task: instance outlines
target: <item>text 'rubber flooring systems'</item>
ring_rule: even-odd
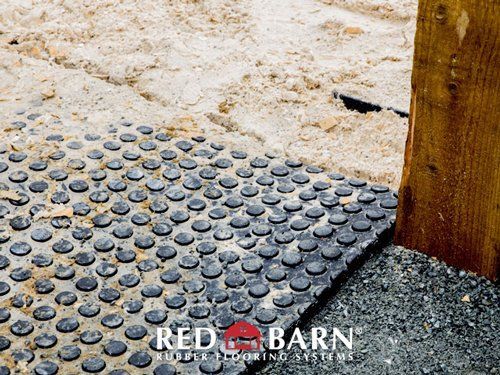
[[[22,369],[36,374],[121,373],[189,374],[243,373],[249,364],[232,360],[219,361],[215,353],[224,351],[222,335],[233,323],[243,320],[258,327],[264,335],[268,326],[293,327],[349,270],[349,265],[377,247],[390,231],[395,217],[396,195],[386,187],[351,179],[294,161],[229,149],[200,137],[172,138],[160,128],[123,122],[98,135],[83,129],[81,137],[68,137],[54,132],[45,137],[34,124],[38,115],[31,114],[12,122],[15,133],[27,140],[22,146],[3,148],[0,158],[0,375]],[[208,360],[157,361],[156,327],[170,327],[175,334],[180,327],[211,327],[220,335],[217,343],[208,353]]]

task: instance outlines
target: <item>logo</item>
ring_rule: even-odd
[[[214,328],[204,327],[197,327],[193,329],[186,327],[178,327],[174,334],[170,328],[157,328],[157,360],[208,360],[208,352],[218,345],[219,339],[227,352],[216,351],[217,360],[277,360],[286,361],[294,347],[298,347],[304,351],[293,354],[296,360],[309,361],[349,361],[354,359],[353,335],[360,335],[362,330],[350,328],[342,333],[338,327],[327,328],[321,327],[312,327],[308,335],[304,335],[299,327],[295,327],[287,336],[284,329],[280,327],[266,327],[263,333],[256,326],[245,321],[238,321],[232,325],[222,334],[218,336]],[[271,352],[261,351],[264,337],[264,333]],[[305,351],[308,347],[312,351]]]
[[[259,329],[253,325],[248,323],[244,321],[239,321],[228,328],[224,334],[225,349],[230,350],[255,351],[260,351],[262,335]]]

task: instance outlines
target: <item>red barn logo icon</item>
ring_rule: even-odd
[[[235,323],[227,329],[224,335],[225,347],[229,350],[245,350],[256,351],[260,350],[261,341],[262,335],[258,328],[253,325],[248,323],[244,321],[240,321]]]

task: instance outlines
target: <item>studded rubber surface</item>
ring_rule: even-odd
[[[43,141],[27,143],[25,148],[5,149],[0,156],[0,375],[24,367],[37,374],[110,372],[118,369],[134,373],[236,373],[245,371],[245,363],[230,361],[218,362],[212,352],[208,361],[157,362],[156,357],[156,327],[214,327],[220,334],[235,321],[244,320],[266,332],[266,326],[292,327],[349,269],[349,265],[377,246],[394,222],[396,195],[384,186],[369,186],[363,181],[346,179],[340,174],[327,174],[318,168],[267,156],[254,157],[241,150],[230,150],[202,138],[176,139],[152,127],[123,122],[104,136],[89,133],[79,139],[65,139],[62,134],[51,134]],[[37,115],[29,115],[27,119],[13,123],[23,134],[40,135],[33,123]],[[223,350],[221,339],[215,350]]]

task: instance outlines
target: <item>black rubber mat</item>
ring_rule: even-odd
[[[295,161],[274,158],[270,155],[258,157],[197,137],[190,139],[173,139],[161,129],[124,122],[101,135],[88,133],[81,137],[67,137],[63,134],[52,133],[45,137],[33,114],[12,123],[17,137],[35,137],[36,142],[24,142],[22,146],[5,147],[0,155],[0,360],[0,375],[22,369],[39,374],[96,372],[173,374],[214,373],[240,373],[253,363],[217,360],[216,350],[224,351],[222,333],[234,323],[242,320],[255,325],[265,334],[268,326],[294,327],[348,272],[351,264],[376,248],[390,231],[394,221],[396,197],[388,188],[352,179]],[[220,340],[204,360],[158,361],[155,335],[157,326],[171,328],[174,333],[181,327],[212,327],[218,332]]]

